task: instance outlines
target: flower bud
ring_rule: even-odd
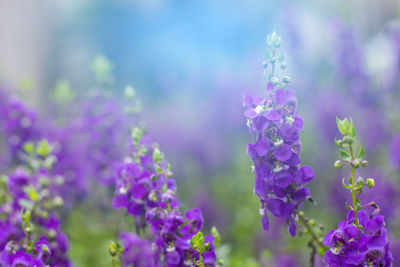
[[[283,82],[287,84],[288,83],[290,83],[291,79],[289,76],[285,76],[284,78],[283,76]]]
[[[32,228],[28,226],[29,227],[27,227],[24,229],[25,233],[30,234],[32,232]]]
[[[371,188],[375,186],[375,182],[374,179],[370,178],[369,177],[366,181],[367,186],[370,188]]]
[[[55,198],[54,196],[53,203],[56,207],[60,207],[62,206],[64,202],[63,203],[63,198],[59,196],[56,196]]]
[[[268,64],[266,61],[263,61],[262,63],[262,67],[265,68],[267,68]]]
[[[353,138],[349,136],[345,136],[343,139],[343,142],[351,145],[352,143],[353,145],[354,139]]]
[[[362,168],[363,167],[367,167],[368,165],[368,161],[366,160],[362,160],[361,163]]]
[[[354,159],[351,163],[351,166],[357,169],[358,168],[360,167],[360,162],[357,158],[355,161]]]
[[[338,160],[334,162],[334,167],[337,168],[341,168],[342,164],[342,161],[340,160]]]
[[[287,66],[285,62],[282,62],[280,66],[281,69],[284,70],[288,67]]]
[[[112,257],[113,257],[117,256],[118,248],[117,250],[117,245],[114,241],[110,241],[109,246],[109,252]]]
[[[278,78],[274,76],[274,77],[271,78],[271,82],[274,86],[275,85],[279,83],[279,79]]]

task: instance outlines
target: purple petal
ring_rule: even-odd
[[[276,158],[281,161],[285,161],[291,158],[292,155],[291,148],[288,144],[283,144],[275,148],[273,153],[274,153],[275,158]]]

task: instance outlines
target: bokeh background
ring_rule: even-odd
[[[288,1],[234,0],[229,1],[117,0],[112,1],[90,0],[27,1],[1,0],[0,8],[0,88],[9,95],[17,96],[44,118],[57,125],[66,125],[70,113],[80,114],[75,105],[96,90],[105,90],[107,99],[116,104],[111,113],[124,101],[124,89],[128,84],[134,87],[141,104],[140,120],[171,162],[178,186],[178,194],[184,209],[198,207],[203,210],[207,229],[216,224],[224,242],[218,253],[229,266],[304,266],[308,256],[307,237],[289,238],[281,221],[276,221],[269,233],[263,232],[259,219],[257,197],[253,195],[253,178],[245,148],[250,139],[242,112],[242,95],[245,91],[260,95],[265,94],[265,83],[261,63],[265,57],[265,36],[275,30],[282,38],[292,87],[297,93],[299,112],[304,119],[302,162],[312,166],[317,174],[310,188],[318,206],[306,204],[305,208],[312,217],[329,229],[345,216],[346,193],[340,185],[342,175],[332,167],[338,153],[332,139],[337,135],[335,117],[352,117],[367,153],[369,165],[363,177],[376,179],[376,187],[365,193],[364,198],[375,200],[381,208],[392,234],[392,254],[400,256],[400,219],[398,211],[400,184],[400,2],[395,0]],[[70,254],[76,266],[108,266],[107,243],[116,237],[119,229],[127,226],[120,222],[127,219],[125,214],[111,211],[107,198],[111,189],[106,186],[91,187],[90,193],[65,214],[65,230],[70,238]],[[92,61],[100,53],[112,63],[111,86],[95,86]],[[123,158],[123,139],[106,139],[102,146],[122,146],[114,158]],[[127,131],[126,125],[116,120],[111,127],[122,135]],[[88,126],[78,131],[95,131],[88,119]],[[70,89],[71,94],[60,94],[60,87]],[[395,259],[395,266],[400,266],[400,259]]]

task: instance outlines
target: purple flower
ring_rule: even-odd
[[[201,230],[203,223],[203,217],[200,209],[193,209],[186,212],[184,218],[179,210],[180,204],[175,196],[176,186],[175,180],[169,178],[171,174],[170,168],[163,158],[162,154],[154,143],[146,136],[140,136],[138,139],[133,138],[132,143],[133,156],[131,160],[118,167],[115,174],[116,189],[112,204],[114,208],[124,208],[139,221],[143,221],[147,224],[137,224],[137,230],[140,231],[148,225],[153,235],[153,244],[154,248],[153,255],[154,262],[153,266],[158,266],[165,262],[167,267],[181,266],[185,263],[193,263],[193,260],[198,258],[198,252],[190,247],[190,239]],[[138,241],[131,234],[120,234],[126,250],[123,257],[127,258],[129,263],[141,258],[132,251],[140,250],[140,246],[130,244]],[[212,239],[208,250],[205,252],[204,261],[207,262],[206,266],[215,266],[216,258]]]
[[[257,139],[254,144],[249,144],[247,151],[254,164],[255,181],[254,192],[259,198],[261,202],[261,221],[264,229],[269,230],[269,222],[267,210],[275,216],[287,219],[289,226],[289,231],[291,235],[295,235],[296,231],[296,213],[302,202],[310,197],[309,190],[303,186],[314,178],[314,172],[310,167],[306,166],[300,167],[300,160],[299,155],[301,146],[299,138],[299,132],[303,126],[303,121],[296,111],[296,100],[293,90],[279,89],[274,90],[274,86],[270,83],[266,98],[252,97],[247,93],[244,97],[244,103],[247,108],[245,112],[250,130],[255,133]]]
[[[357,212],[359,222],[362,227],[360,230],[354,224],[354,211],[349,211],[346,220],[341,221],[336,229],[331,230],[324,238],[323,243],[330,248],[325,254],[325,261],[330,266],[391,266],[392,259],[392,255],[389,250],[389,242],[387,242],[386,233],[386,229],[384,226],[384,220],[383,216],[378,216],[372,213],[369,218],[363,211]]]

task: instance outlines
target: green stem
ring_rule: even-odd
[[[356,188],[355,173],[355,169],[352,165],[352,187],[351,191],[352,195],[352,203],[354,215],[355,221],[355,223],[358,229],[360,227],[358,218],[356,208],[355,209],[356,203]],[[349,150],[351,157],[351,161],[355,160],[354,159],[354,155],[352,145],[349,144]]]
[[[270,82],[271,80],[271,78],[274,77],[275,73],[275,68],[276,60],[273,64],[272,62],[272,67],[271,74],[269,80]],[[276,53],[275,49],[273,49],[272,58],[275,58]]]
[[[114,255],[112,258],[112,266],[115,267],[116,267],[116,263]]]
[[[320,239],[317,234],[314,230],[312,226],[309,223],[308,217],[307,219],[304,215],[304,214],[302,215],[298,213],[298,215],[300,219],[301,222],[303,223],[310,234],[312,238],[313,242],[314,241],[316,245],[317,243],[318,248],[324,248],[325,250],[326,246],[320,241]]]

